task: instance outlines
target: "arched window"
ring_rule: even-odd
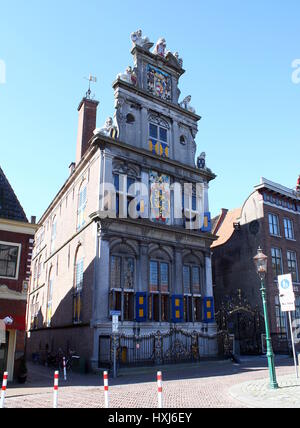
[[[85,213],[87,202],[87,183],[83,182],[79,189],[78,200],[77,219],[77,230],[80,230],[86,223]]]
[[[54,252],[55,248],[55,243],[57,231],[57,218],[55,215],[52,222],[51,237],[51,249],[50,247],[51,255]]]
[[[111,250],[110,263],[110,310],[120,311],[122,315],[122,321],[134,321],[134,301],[135,279],[136,264],[134,251],[127,245],[121,244]]]
[[[82,322],[82,298],[84,278],[84,256],[82,244],[78,246],[76,253],[74,266],[74,270],[73,303],[73,323],[77,324]]]
[[[170,322],[170,269],[171,263],[167,254],[163,250],[159,250],[151,254],[149,262],[149,290],[148,315],[150,321],[157,322]]]
[[[51,266],[49,273],[48,280],[48,284],[47,303],[47,312],[46,321],[47,327],[51,327],[52,313],[52,308],[53,288],[53,282],[54,274],[53,269]]]
[[[192,255],[190,255],[184,259],[183,272],[183,282],[184,304],[184,318],[185,322],[202,322],[202,306],[203,302],[202,297],[202,291],[204,279],[204,269],[202,264],[198,258]]]

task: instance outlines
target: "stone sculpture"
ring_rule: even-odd
[[[153,48],[153,43],[151,43],[148,37],[142,37],[142,30],[139,29],[131,34],[131,39],[134,45],[136,45],[141,47],[144,49],[149,50],[152,46]]]
[[[158,55],[164,57],[166,56],[166,49],[167,45],[166,44],[166,40],[164,38],[160,38],[157,42],[153,51],[153,54]]]
[[[199,157],[197,159],[197,167],[200,169],[206,169],[206,153],[204,152],[202,153],[201,153]]]
[[[195,113],[195,109],[190,105],[191,100],[191,96],[190,95],[186,97],[180,104],[180,106],[186,110],[191,111],[189,112]]]
[[[108,117],[105,122],[104,126],[101,128],[99,128],[95,129],[94,134],[95,135],[101,134],[107,136],[111,136],[113,131],[117,131],[117,129],[113,122],[113,119],[110,117]]]
[[[129,83],[132,84],[136,85],[137,83],[137,77],[135,72],[132,68],[131,66],[128,66],[125,72],[126,73],[120,73],[117,75],[117,79],[119,79]]]

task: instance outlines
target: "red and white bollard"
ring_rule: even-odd
[[[59,371],[56,371],[54,375],[54,387],[53,404],[53,408],[58,408],[58,389],[59,375]]]
[[[104,372],[103,376],[104,382],[104,392],[105,404],[105,408],[109,408],[109,404],[108,387],[108,372]]]
[[[157,378],[158,396],[158,408],[163,408],[162,393],[162,372],[158,372],[157,374]]]
[[[64,356],[63,359],[63,367],[64,377],[64,381],[67,381],[67,377],[66,366],[66,360]]]
[[[2,387],[1,391],[0,408],[4,408],[5,398],[7,386],[8,374],[7,372],[4,372],[3,379]]]

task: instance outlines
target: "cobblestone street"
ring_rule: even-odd
[[[267,359],[263,357],[243,358],[239,366],[229,361],[212,361],[195,364],[160,367],[163,373],[163,407],[168,408],[237,408],[256,407],[254,403],[241,402],[238,395],[231,395],[230,390],[235,387],[249,381],[251,390],[251,383],[257,380],[268,381]],[[117,380],[109,379],[110,408],[157,408],[157,393],[156,376],[157,368],[129,369],[120,372]],[[30,375],[26,386],[8,385],[6,408],[51,408],[53,401],[53,371],[49,369],[39,366],[30,365]],[[95,375],[85,375],[71,374],[68,381],[64,382],[61,375],[58,402],[60,408],[104,408],[103,382],[102,378]],[[277,377],[292,376],[294,369],[292,359],[285,357],[277,357],[276,362]],[[266,388],[261,386],[262,393],[266,394]]]

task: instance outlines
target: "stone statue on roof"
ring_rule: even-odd
[[[132,84],[136,85],[137,83],[137,77],[135,71],[136,70],[133,70],[131,66],[128,66],[125,72],[126,73],[120,73],[117,75],[117,79],[119,79],[129,83]]]
[[[157,42],[153,51],[153,54],[158,55],[164,57],[166,56],[166,49],[167,45],[166,44],[166,40],[164,38],[160,38]]]
[[[182,58],[179,57],[179,53],[177,52],[176,52],[173,54],[176,59],[177,59],[178,63],[182,69],[183,66],[183,62]]]
[[[197,159],[197,167],[200,169],[206,169],[206,153],[204,152],[202,153],[201,153],[199,157]]]
[[[112,118],[110,117],[108,117],[105,122],[104,126],[102,128],[98,128],[94,130],[94,135],[102,134],[103,135],[110,137],[112,136],[112,132],[117,130],[116,126],[115,126]]]
[[[149,50],[153,45],[153,43],[151,43],[148,37],[142,37],[142,30],[140,29],[131,34],[131,39],[134,45],[136,45],[141,47],[144,49]]]
[[[195,113],[195,109],[192,107],[190,103],[191,103],[191,97],[190,95],[185,98],[184,99],[180,104],[180,107],[193,113]]]

